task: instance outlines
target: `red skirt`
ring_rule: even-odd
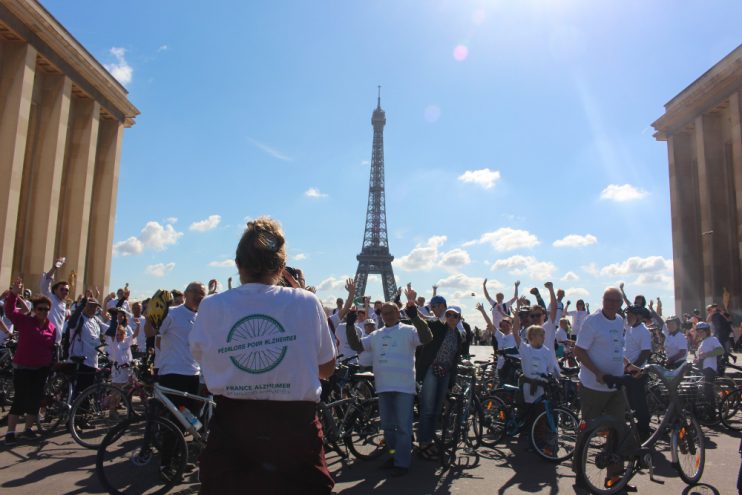
[[[248,400],[236,400],[218,396],[216,400],[217,406],[211,422],[207,445],[201,456],[200,465],[201,495],[225,495],[249,493],[279,495],[291,495],[330,494],[334,485],[325,460],[321,425],[316,416],[316,404],[309,402],[299,402]]]

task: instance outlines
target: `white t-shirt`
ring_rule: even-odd
[[[373,356],[368,352],[361,352],[358,356],[358,364],[361,366],[369,366],[367,367],[373,366]],[[368,333],[364,329],[362,332],[361,337],[369,335],[374,332]]]
[[[677,331],[674,335],[668,332],[665,336],[664,347],[666,356],[670,358],[676,355],[679,351],[684,351],[683,356],[687,357],[688,344],[686,336],[681,331]],[[678,358],[676,361],[682,360],[682,358]]]
[[[559,366],[552,351],[545,345],[539,348],[535,348],[522,340],[519,349],[522,368],[524,375],[531,378],[539,378],[550,373],[555,376],[559,376],[560,372]],[[524,384],[524,402],[531,403],[535,402],[538,397],[543,394],[543,387],[535,387],[534,393],[531,393],[531,388],[530,384]]]
[[[98,353],[96,348],[101,344],[100,336],[101,334],[101,329],[98,318],[94,316],[89,318],[83,314],[79,317],[83,319],[83,323],[78,334],[76,327],[71,329],[69,351],[70,357],[85,357],[84,365],[91,367],[97,368],[98,364]]]
[[[709,336],[703,340],[700,344],[698,348],[698,354],[703,353],[707,353],[711,352],[716,349],[722,347],[716,336]],[[702,369],[709,368],[718,371],[717,364],[717,356],[703,358],[700,366]]]
[[[132,322],[130,326],[135,333],[138,327],[139,331],[137,337],[132,340],[132,345],[138,345],[138,340],[141,336],[144,340],[145,336],[145,328],[146,320],[144,316],[137,317],[133,317],[129,320]]]
[[[574,336],[578,335],[586,318],[588,317],[589,313],[584,310],[577,310],[575,311],[569,311],[565,314],[572,317],[572,328]]]
[[[197,317],[197,312],[190,310],[184,304],[170,309],[159,330],[161,338],[159,353],[159,375],[175,374],[191,376],[199,375],[200,369],[198,362],[194,359],[189,346],[189,337]]]
[[[568,335],[565,329],[558,327],[556,331],[555,338],[557,342],[557,343],[562,344],[566,341],[570,340],[569,339]]]
[[[337,330],[341,323],[340,320],[340,311],[338,308],[329,318],[333,325],[333,328],[337,334]]]
[[[361,341],[365,351],[372,355],[375,380],[375,387],[377,392],[400,392],[412,394],[416,394],[415,377],[415,349],[421,345],[415,326],[399,323],[391,327],[385,327],[363,337]]]
[[[624,348],[624,340],[623,319],[618,315],[612,320],[607,319],[601,311],[597,311],[586,318],[576,342],[576,346],[586,351],[593,364],[604,374],[622,376],[624,368],[623,352]],[[594,373],[585,366],[581,366],[578,377],[583,386],[592,390],[603,391],[613,391],[607,385],[598,383]]]
[[[488,302],[492,305],[492,311],[491,309],[493,326],[498,330],[501,321],[505,316],[509,316],[508,312],[509,309],[516,300],[516,298],[513,298],[506,302],[499,303],[495,300],[488,298]]]
[[[544,330],[545,334],[544,347],[549,348],[556,358],[555,342],[556,338],[556,333],[558,325],[551,320],[547,320],[543,325]]]
[[[130,307],[128,300],[124,300],[121,306],[117,306],[119,299],[115,298],[110,300],[106,304],[106,310],[117,308],[122,310],[129,315],[131,314]]]
[[[498,346],[498,350],[502,350],[515,347],[515,339],[512,332],[507,335],[500,331],[501,330],[496,330],[495,335],[494,335]],[[501,355],[497,355],[497,369],[501,369],[505,363],[505,358]]]
[[[639,325],[629,328],[626,333],[624,338],[625,342],[624,355],[630,362],[635,363],[641,352],[647,350],[651,351],[652,347],[652,341],[651,334],[644,324],[640,323]]]
[[[66,302],[60,299],[52,292],[51,288],[52,278],[43,273],[41,279],[40,287],[43,294],[51,300],[52,302],[48,318],[58,330],[56,333],[56,344],[61,343],[62,332],[67,314]]]
[[[191,352],[201,364],[206,385],[212,393],[236,399],[316,402],[320,400],[321,387],[318,367],[333,360],[336,354],[332,335],[320,300],[309,291],[254,283],[247,283],[228,291],[207,297],[200,304],[198,317],[190,338]]]
[[[346,330],[347,328],[347,323],[341,323],[336,329],[335,335],[339,343],[338,348],[338,359],[343,360],[358,355],[358,352],[351,348],[348,342]],[[355,332],[359,339],[362,337],[363,331],[356,325],[354,324]],[[358,359],[350,361],[350,363],[355,363]]]
[[[123,341],[120,342],[114,338],[110,337],[106,337],[107,350],[110,360],[116,364],[112,368],[112,376],[111,378],[113,383],[127,383],[132,370],[125,368],[120,368],[121,365],[130,363],[132,360],[131,348],[132,342],[132,334],[127,334]]]

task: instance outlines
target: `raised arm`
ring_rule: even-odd
[[[343,307],[342,307],[338,316],[339,320],[342,321],[344,317],[348,314],[353,303],[356,288],[355,283],[353,279],[350,278],[346,280],[345,288],[348,294]]]
[[[358,336],[355,329],[355,324],[357,317],[357,311],[349,311],[347,315],[345,323],[346,327],[346,335],[349,346],[355,351],[359,353],[364,351],[363,345]]]
[[[556,297],[552,282],[546,282],[544,285],[549,292],[550,296],[550,303],[548,309],[549,320],[553,323],[557,323],[555,321],[557,310]]]
[[[481,303],[476,303],[475,307],[482,315],[488,327],[492,327],[494,330],[494,326],[492,321],[484,307]]]
[[[422,346],[433,340],[433,334],[429,327],[428,323],[419,316],[416,304],[417,292],[408,284],[404,291],[407,298],[406,308],[405,310],[413,325],[416,328],[419,340]]]
[[[515,281],[514,286],[514,294],[513,298],[509,301],[508,300],[508,305],[513,306],[511,305],[517,301],[518,301],[518,291],[520,283],[519,279],[518,281]]]
[[[624,290],[624,284],[622,281],[619,285],[619,288],[623,298],[624,302],[628,308],[628,306],[631,306],[631,303],[628,298]]]
[[[496,305],[496,301],[495,301],[491,298],[489,294],[486,286],[488,279],[485,278],[483,282],[483,292],[485,297],[488,301],[493,307]]]

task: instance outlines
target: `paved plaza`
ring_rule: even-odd
[[[500,446],[496,449],[480,448],[475,456],[464,456],[459,459],[459,465],[445,472],[440,469],[437,463],[415,459],[409,475],[401,478],[386,479],[386,471],[378,469],[381,460],[365,462],[353,460],[345,464],[334,454],[328,455],[328,462],[337,482],[336,492],[349,495],[374,494],[466,494],[479,495],[530,493],[548,494],[563,493],[585,493],[574,486],[575,480],[570,461],[556,465],[542,461],[535,453],[527,452],[526,440],[522,438]],[[18,495],[103,493],[93,471],[95,452],[80,448],[67,433],[61,433],[37,444],[19,444],[11,449],[0,444],[0,493]],[[740,462],[738,451],[739,435],[730,435],[727,431],[705,428],[707,455],[702,485],[689,488],[679,479],[669,462],[669,445],[660,444],[661,452],[655,457],[656,475],[664,484],[653,483],[647,474],[639,475],[632,480],[641,493],[672,495],[689,494],[733,494]],[[172,492],[181,494],[197,493],[197,485],[184,485]],[[491,350],[487,347],[474,347],[477,357],[485,358]]]

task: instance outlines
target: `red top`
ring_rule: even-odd
[[[35,316],[25,315],[16,307],[17,295],[11,292],[6,297],[4,309],[7,317],[13,324],[14,329],[18,334],[18,342],[13,361],[17,365],[36,368],[50,366],[52,362],[56,331],[55,326],[47,319],[41,324]]]

